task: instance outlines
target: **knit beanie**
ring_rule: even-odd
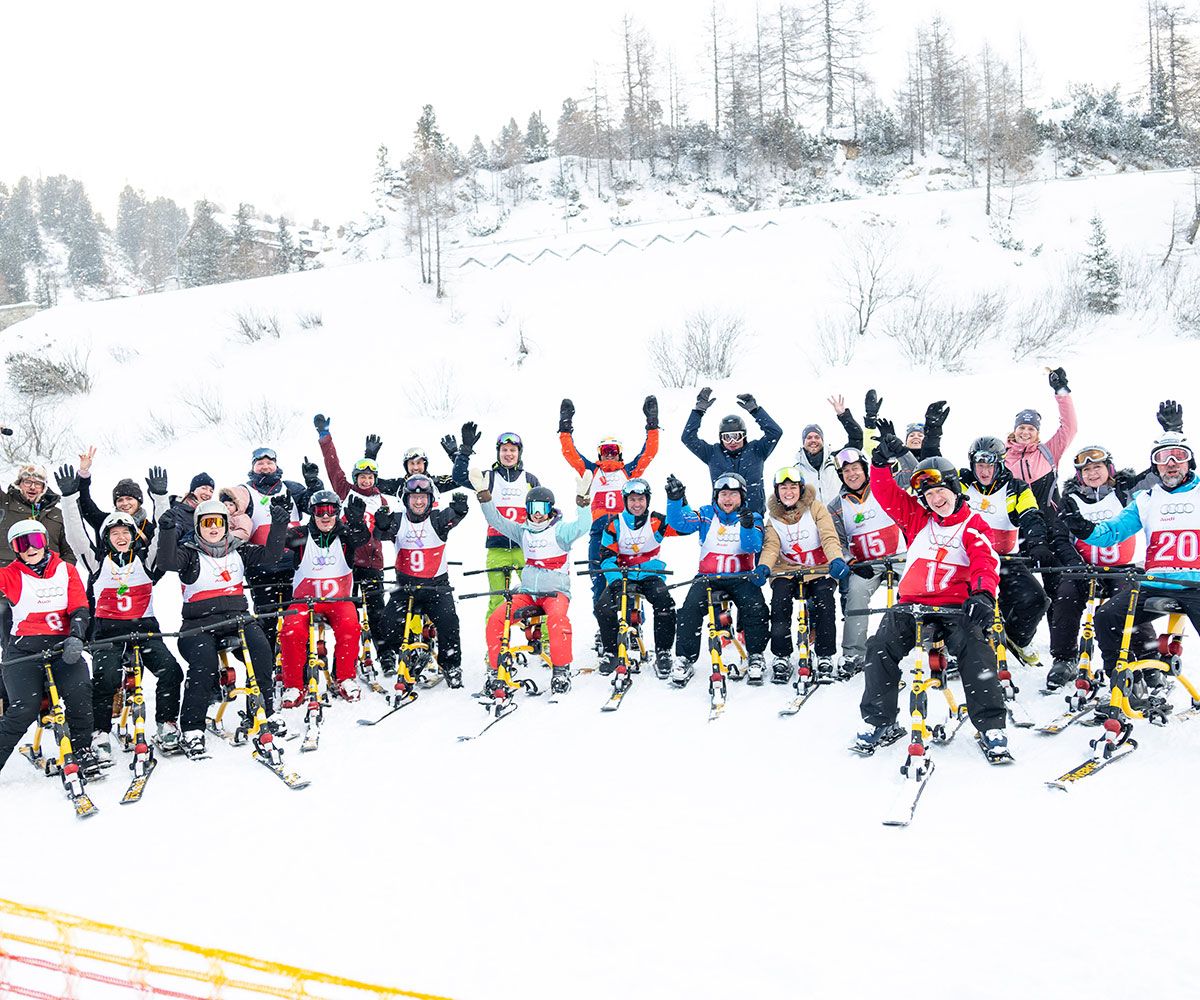
[[[1014,429],[1022,424],[1031,425],[1040,431],[1041,416],[1038,411],[1031,409],[1026,409],[1019,411],[1016,415],[1014,425]]]

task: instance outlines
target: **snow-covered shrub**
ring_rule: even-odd
[[[181,400],[199,421],[201,426],[218,426],[226,419],[220,395],[208,383],[193,386],[181,396]]]
[[[980,292],[966,305],[939,302],[927,296],[916,297],[889,314],[885,332],[895,343],[912,368],[940,370],[954,373],[966,371],[971,353],[983,345],[1003,320],[1006,310],[1006,303],[1001,293],[994,291]]]
[[[689,314],[684,321],[682,331],[676,332],[661,331],[649,339],[649,346],[652,365],[657,371],[660,384],[665,387],[682,388],[696,385],[699,381],[728,378],[734,371],[737,356],[744,346],[746,338],[743,318],[740,314],[724,313],[703,309]]]
[[[238,336],[246,343],[256,343],[265,339],[280,339],[282,332],[279,319],[277,313],[264,313],[252,308],[246,308],[233,313],[233,319]]]
[[[839,319],[829,316],[823,316],[818,319],[815,325],[815,341],[821,358],[828,367],[838,367],[850,364],[861,341],[856,325],[853,321],[845,317]]]
[[[296,415],[295,411],[284,412],[267,399],[260,399],[256,406],[248,406],[240,411],[237,422],[238,429],[243,439],[248,443],[258,446],[269,445],[283,435],[292,419]]]
[[[321,312],[317,310],[308,310],[297,313],[297,321],[300,328],[304,330],[308,330],[321,327],[323,326],[323,316]]]
[[[33,461],[52,462],[57,459],[66,457],[64,443],[71,428],[70,421],[64,417],[60,404],[34,396],[26,396],[23,401],[22,410],[14,417],[6,417],[3,423],[14,431],[12,435],[0,436],[0,448],[7,463],[14,466]]]
[[[406,384],[409,409],[413,416],[437,420],[451,419],[463,398],[457,384],[457,375],[454,368],[444,360],[425,370],[419,379],[409,379]]]
[[[6,362],[9,383],[18,394],[29,396],[63,396],[89,393],[94,385],[89,367],[90,354],[73,350],[57,358],[25,352],[18,352],[8,355]]]

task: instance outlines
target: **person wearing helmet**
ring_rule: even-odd
[[[631,567],[628,577],[653,608],[654,622],[655,670],[660,679],[667,680],[673,667],[672,651],[676,636],[676,608],[662,577],[666,566],[660,557],[663,538],[675,534],[662,514],[650,511],[651,488],[646,480],[641,477],[627,480],[622,487],[622,512],[604,517],[600,545],[599,564],[605,587],[595,607],[604,651],[599,668],[601,674],[611,674],[615,668],[618,639],[618,605],[621,589],[621,567]]]
[[[86,535],[80,490],[71,490],[71,467],[65,466],[58,471],[57,480],[64,489],[63,511],[68,538],[74,541],[80,565],[87,573],[86,587],[94,610],[89,638],[100,643],[133,633],[156,634],[162,632],[153,606],[153,588],[164,572],[157,564],[157,535],[152,522],[140,508],[132,514],[118,509],[104,517],[94,543]],[[157,745],[166,755],[181,751],[181,734],[178,724],[183,671],[178,661],[160,637],[140,641],[143,665],[156,677],[154,700]],[[124,644],[98,647],[92,654],[93,746],[105,766],[112,764],[111,730],[113,699],[123,679]],[[156,515],[161,516],[168,507],[166,470],[156,466],[148,471]]]
[[[68,465],[62,466],[56,474],[61,493],[65,497],[62,473],[66,472],[72,495],[77,494],[79,511],[85,523],[96,533],[108,516],[108,512],[99,508],[91,493],[91,469],[96,452],[95,446],[90,446],[79,455],[80,460],[77,473]],[[153,531],[153,524],[143,507],[144,497],[142,489],[133,479],[123,478],[117,482],[112,492],[114,510],[131,515],[147,543]]]
[[[1094,523],[1081,511],[1064,513],[1062,520],[1074,536],[1099,550],[1118,545],[1140,532],[1146,541],[1145,568],[1155,579],[1142,583],[1133,620],[1135,628],[1154,621],[1176,606],[1184,612],[1194,628],[1200,628],[1200,499],[1194,451],[1182,433],[1172,431],[1161,434],[1151,447],[1150,461],[1160,483],[1135,494],[1117,516]],[[1133,584],[1123,582],[1111,599],[1102,605],[1095,615],[1096,636],[1107,675],[1113,681]],[[1126,691],[1136,711],[1166,707],[1165,700],[1152,692]],[[1144,647],[1150,644],[1138,641],[1131,644],[1131,659],[1140,659],[1151,651]],[[1176,580],[1195,589],[1182,589],[1164,580]],[[1153,643],[1153,631],[1147,637]]]
[[[299,525],[302,511],[307,509],[309,495],[315,491],[313,486],[285,480],[273,448],[261,447],[253,450],[247,483],[236,488],[239,493],[245,492],[246,506],[252,521],[251,542],[263,549],[273,524],[272,504],[277,500],[286,500],[290,527]],[[290,587],[293,571],[290,555],[285,552],[280,561],[274,564],[259,562],[248,568],[248,581],[255,608],[279,608],[290,598]],[[276,645],[279,619],[275,617],[262,619],[263,632],[272,648]],[[301,467],[305,478],[316,473],[315,465],[306,459]]]
[[[413,475],[425,475],[429,477],[435,488],[434,506],[437,506],[437,493],[451,492],[458,487],[452,475],[437,475],[428,471],[428,453],[421,446],[411,446],[405,450],[403,457],[404,475],[394,479],[379,479],[379,485],[383,493],[399,495],[407,478]],[[442,446],[452,461],[457,455],[457,445],[453,435],[447,435],[441,439]],[[373,439],[381,444],[380,440],[377,436]]]
[[[1066,512],[1080,513],[1091,523],[1100,523],[1116,517],[1129,502],[1130,494],[1119,482],[1110,451],[1101,445],[1089,445],[1076,450],[1073,460],[1075,475],[1063,483],[1057,524]],[[1063,575],[1054,588],[1053,614],[1050,623],[1052,665],[1046,680],[1046,689],[1055,690],[1074,681],[1078,675],[1077,656],[1080,624],[1090,588],[1086,580]],[[1074,542],[1081,564],[1105,568],[1134,566],[1142,561],[1144,554],[1140,536],[1135,534],[1116,545],[1100,548],[1081,539]],[[1097,595],[1103,599],[1111,598],[1119,581],[1112,577],[1101,576],[1096,581]]]
[[[700,559],[697,576],[689,589],[678,614],[676,641],[676,661],[671,674],[671,682],[681,688],[691,680],[700,649],[700,633],[707,611],[707,585],[714,578],[737,607],[739,624],[745,636],[749,670],[762,674],[768,637],[768,611],[759,585],[747,576],[755,569],[755,558],[763,546],[763,519],[748,504],[749,489],[746,480],[738,473],[726,473],[716,477],[712,490],[712,502],[694,510],[688,507],[683,483],[672,475],[667,478],[667,524],[679,535],[699,533]]]
[[[719,426],[717,444],[701,441],[698,433],[703,417],[715,400],[710,387],[703,387],[682,432],[682,443],[708,467],[710,478],[715,483],[719,477],[727,473],[737,473],[747,484],[746,507],[761,515],[764,509],[765,495],[763,466],[782,436],[782,430],[749,392],[737,395],[738,404],[752,416],[763,433],[759,439],[748,440],[746,422],[735,413],[724,417]]]
[[[10,661],[52,650],[51,667],[58,693],[63,702],[76,761],[87,777],[99,772],[99,763],[91,746],[93,722],[90,680],[87,664],[82,655],[89,621],[87,597],[78,570],[50,549],[49,535],[43,522],[25,518],[7,527],[7,543],[15,558],[0,569],[0,594],[11,606]],[[9,702],[0,721],[0,770],[17,744],[37,718],[45,691],[45,675],[41,658],[20,662],[5,662],[3,669]]]
[[[571,687],[570,668],[573,658],[571,623],[569,617],[571,568],[570,550],[574,543],[590,531],[591,522],[589,494],[592,476],[586,471],[575,479],[576,517],[569,522],[556,507],[554,493],[542,485],[531,488],[523,498],[523,517],[519,520],[507,516],[499,509],[491,491],[492,484],[508,482],[493,470],[469,473],[485,518],[492,529],[522,548],[524,566],[519,587],[512,599],[513,614],[525,607],[536,605],[545,613],[552,667],[551,691],[565,694]],[[489,701],[497,687],[498,662],[504,622],[504,608],[500,606],[492,612],[487,625],[489,672],[482,693]],[[468,447],[468,436],[464,427],[464,448]]]
[[[841,492],[828,507],[842,546],[852,554],[845,606],[842,643],[841,677],[847,678],[861,671],[865,663],[868,619],[863,612],[869,607],[872,597],[887,576],[886,565],[866,565],[873,560],[896,556],[904,552],[904,542],[899,527],[871,493],[869,460],[860,449],[846,448],[836,454],[835,461],[842,484]],[[909,447],[910,435],[904,446]]]
[[[382,509],[389,507],[386,495],[395,495],[396,487],[384,490],[375,456],[383,442],[375,435],[369,435],[366,442],[367,455],[355,462],[348,477],[338,456],[330,430],[331,419],[323,414],[316,414],[313,419],[325,469],[332,489],[343,504],[352,495],[360,498],[364,505],[364,517],[369,533],[369,540],[353,549],[353,581],[365,604],[372,638],[379,655],[381,668],[385,674],[395,673],[395,653],[387,647],[387,626],[383,580],[384,556],[381,542],[374,532],[375,515]],[[310,489],[321,482],[315,478],[305,484]]]
[[[274,567],[290,561],[285,546],[288,524],[292,516],[291,492],[280,490],[266,504],[271,525],[264,545],[239,540],[228,533],[229,511],[221,501],[213,498],[198,505],[193,516],[193,534],[188,541],[180,545],[174,511],[164,511],[158,518],[158,567],[178,575],[182,589],[182,617],[187,634],[178,638],[178,648],[188,665],[180,718],[184,752],[192,759],[205,757],[205,719],[210,697],[217,686],[218,659],[217,640],[237,636],[241,627],[273,733],[285,736],[287,728],[282,716],[274,713],[272,676],[275,658],[260,619],[251,619],[245,592],[250,573],[265,567]]]
[[[1004,463],[1005,445],[998,438],[986,435],[975,439],[969,448],[967,468],[960,471],[959,477],[969,504],[989,526],[997,553],[1003,556],[1024,553],[1040,569],[1058,564],[1045,518],[1028,484],[1016,479]],[[1028,566],[1018,561],[1008,561],[1000,583],[999,602],[1009,645],[1027,665],[1039,665],[1039,657],[1032,645],[1037,629],[1049,606],[1049,599]],[[1068,551],[1067,560],[1075,561]]]
[[[803,470],[805,483],[813,487],[817,499],[826,506],[837,496],[841,486],[834,459],[835,452],[827,452],[823,430],[818,423],[810,423],[804,427],[801,438],[802,447],[796,453],[794,464]],[[844,398],[839,395],[828,399],[847,435],[847,447],[861,449],[863,445],[863,430],[844,403]]]
[[[872,494],[901,530],[907,543],[907,556],[898,587],[898,604],[885,614],[877,632],[868,640],[864,692],[859,709],[868,728],[859,734],[853,748],[865,755],[908,734],[897,722],[901,663],[916,644],[916,620],[906,606],[914,604],[961,608],[962,616],[938,617],[925,638],[943,638],[949,653],[956,657],[963,682],[969,716],[979,735],[979,745],[991,762],[1007,761],[1006,708],[998,676],[995,656],[985,637],[993,622],[1000,566],[987,523],[968,505],[952,462],[940,457],[922,460],[910,479],[911,496],[897,485],[888,462],[905,444],[894,434],[883,434],[872,455],[870,482]]]
[[[651,394],[642,401],[646,435],[641,451],[630,461],[624,461],[622,444],[617,438],[607,437],[598,444],[596,460],[589,460],[580,454],[573,440],[574,403],[569,399],[563,399],[560,405],[559,438],[563,456],[578,476],[589,471],[592,475],[591,505],[593,524],[589,538],[588,561],[593,570],[600,561],[601,537],[609,518],[622,510],[622,488],[630,479],[643,477],[649,465],[657,454],[659,431],[657,398]],[[594,610],[600,623],[599,600],[605,588],[603,576],[594,573],[591,578]]]
[[[1039,506],[1046,509],[1052,497],[1057,501],[1057,468],[1063,456],[1074,440],[1077,432],[1077,418],[1065,370],[1060,367],[1048,372],[1048,379],[1059,413],[1060,426],[1047,442],[1041,442],[1040,433],[1042,416],[1037,410],[1029,408],[1019,410],[1014,419],[1014,428],[1007,438],[1004,461],[1013,478],[1028,484]]]
[[[402,640],[409,597],[413,596],[413,610],[428,615],[438,633],[438,665],[450,688],[462,687],[460,623],[449,585],[446,551],[449,533],[468,514],[467,494],[455,493],[446,509],[434,509],[435,485],[429,475],[413,474],[405,481],[401,494],[402,510],[397,513],[380,511],[376,520],[376,534],[395,544],[396,589],[387,606],[386,631],[388,647],[394,650]]]
[[[524,524],[526,517],[525,497],[528,491],[541,485],[538,478],[526,470],[523,463],[523,441],[517,433],[503,432],[496,439],[495,461],[483,474],[486,480],[486,491],[491,495],[494,507],[500,516],[518,525]],[[496,529],[489,521],[485,542],[488,589],[494,593],[488,600],[486,615],[488,622],[503,599],[496,593],[504,587],[505,570],[519,570],[525,565],[520,535],[512,537]],[[453,480],[460,486],[478,490],[469,466],[473,451],[481,436],[475,422],[467,422],[461,428],[461,444],[454,459]]]
[[[291,552],[296,567],[292,579],[292,598],[324,598],[313,610],[328,621],[335,638],[334,663],[335,690],[338,696],[348,701],[358,701],[361,693],[355,676],[360,642],[360,629],[356,608],[350,601],[330,599],[350,597],[353,583],[352,565],[356,549],[368,542],[372,530],[365,521],[366,506],[362,497],[353,494],[347,501],[345,519],[340,518],[342,504],[338,494],[331,490],[319,490],[309,495],[308,524],[288,529],[285,546]],[[307,654],[307,604],[296,602],[288,607],[289,614],[280,631],[284,693],[282,708],[296,708],[305,701],[304,670]]]
[[[778,469],[773,478],[773,495],[768,499],[762,551],[755,572],[756,583],[771,582],[770,633],[773,683],[782,684],[791,681],[794,621],[794,601],[799,591],[800,578],[793,575],[770,577],[774,573],[793,573],[804,568],[825,569],[825,573],[803,574],[813,627],[817,680],[834,680],[834,657],[836,653],[836,584],[849,575],[849,566],[833,520],[799,465]],[[763,683],[751,670],[747,677],[749,683]]]

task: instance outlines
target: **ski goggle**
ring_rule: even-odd
[[[619,445],[614,443],[606,443],[599,446],[599,454],[601,458],[615,458],[619,457],[621,453],[621,449]]]
[[[1187,464],[1194,458],[1190,448],[1179,446],[1166,446],[1157,449],[1151,454],[1151,459],[1154,464],[1166,464],[1170,462],[1181,464]]]
[[[730,432],[722,432],[720,435],[721,440],[726,443],[732,443],[743,440],[745,439],[746,435],[744,431],[734,431]]]
[[[839,468],[845,465],[860,462],[867,462],[865,455],[858,449],[850,447],[838,452],[836,456],[836,463]]]
[[[910,478],[910,486],[913,491],[918,494],[935,487],[950,488],[942,472],[936,469],[922,469],[914,472]]]
[[[974,464],[983,464],[998,465],[1001,461],[1001,457],[998,453],[988,450],[976,452],[973,458]]]
[[[1081,469],[1090,464],[1098,463],[1107,464],[1111,462],[1111,456],[1107,450],[1099,447],[1089,447],[1079,451],[1074,457],[1073,464],[1076,469]]]
[[[745,491],[745,485],[743,482],[731,475],[723,475],[716,480],[713,487],[715,493],[724,490],[728,490]]]
[[[226,519],[220,515],[213,514],[202,516],[199,521],[199,527],[208,529],[220,527],[224,529]]]
[[[792,483],[802,486],[804,483],[804,478],[802,470],[797,466],[789,466],[781,469],[777,471],[774,477],[774,485],[780,485],[786,483]]]
[[[520,449],[523,445],[521,437],[517,434],[512,432],[504,432],[497,437],[496,441],[497,447],[507,444],[514,445]]]
[[[47,535],[42,532],[34,532],[19,536],[13,539],[12,543],[12,547],[15,552],[19,554],[32,549],[43,549],[47,548],[48,542]]]
[[[313,507],[312,512],[315,517],[324,518],[336,517],[339,511],[338,506],[333,504],[320,504]]]
[[[649,483],[643,479],[634,479],[626,483],[622,490],[623,496],[638,495],[649,497],[651,490]]]
[[[526,511],[528,516],[532,517],[536,515],[544,517],[549,517],[553,508],[551,501],[541,500],[536,500],[526,502]]]
[[[433,483],[429,478],[423,475],[416,475],[408,477],[404,485],[404,490],[405,494],[421,493],[432,494],[433,490]]]
[[[261,459],[268,459],[272,461],[277,461],[277,453],[272,449],[263,447],[254,450],[252,454],[252,461],[256,462]]]
[[[356,477],[360,474],[367,473],[378,476],[378,468],[377,464],[374,460],[364,458],[356,462],[353,468],[353,472]]]

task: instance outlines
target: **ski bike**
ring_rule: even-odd
[[[383,678],[386,673],[395,672],[384,669],[377,643],[371,631],[367,603],[367,590],[382,587],[382,580],[360,580],[355,578],[352,593],[359,598],[359,626],[360,630],[359,653],[356,668],[358,677],[367,688],[381,695],[386,695]]]
[[[791,683],[797,693],[778,714],[782,717],[788,717],[796,714],[819,688],[833,683],[840,678],[835,676],[831,667],[827,670],[818,667],[814,670],[812,625],[808,598],[805,592],[805,576],[828,576],[827,568],[818,566],[812,566],[772,574],[772,578],[792,578],[797,590],[793,598],[796,608],[796,620],[795,643],[797,654],[796,680]],[[789,664],[788,676],[780,680],[778,675],[773,675],[773,683],[786,683],[792,678]],[[891,592],[889,587],[889,602],[891,597]]]
[[[699,574],[692,579],[671,585],[668,589],[692,585],[699,580],[704,580],[706,608],[706,641],[711,665],[709,681],[710,710],[709,721],[714,720],[724,713],[727,695],[727,678],[737,681],[745,677],[748,657],[743,634],[736,627],[734,617],[734,604],[729,594],[719,588],[721,580],[752,579],[752,573],[728,573],[724,574]]]
[[[303,598],[292,598],[289,605],[304,604],[307,627],[307,643],[304,673],[305,721],[304,732],[287,738],[294,739],[303,736],[300,752],[311,752],[318,749],[321,729],[324,719],[324,709],[332,704],[335,681],[330,670],[330,660],[326,638],[326,632],[329,623],[316,606],[322,604],[338,602],[358,605],[360,599],[355,597],[342,597],[320,598],[308,596]],[[323,677],[324,683],[323,690],[320,682]],[[280,701],[281,708],[286,706]]]

